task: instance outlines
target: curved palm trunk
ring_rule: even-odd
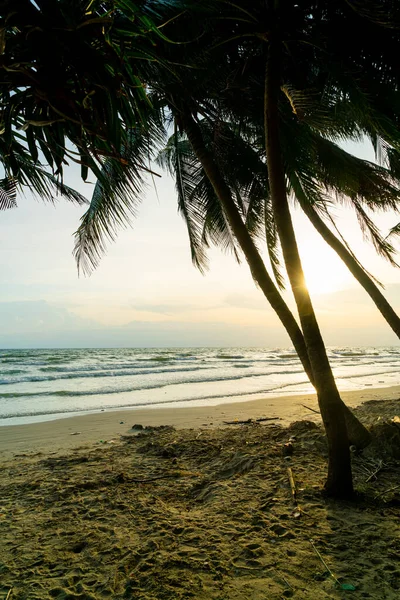
[[[287,306],[266,270],[264,263],[242,219],[232,198],[230,190],[212,156],[206,148],[198,125],[190,114],[182,114],[180,117],[181,123],[195,152],[221,203],[233,232],[241,247],[255,279],[278,316],[286,330],[301,361],[304,369],[313,386],[314,379],[303,334],[300,329],[290,310]],[[343,404],[349,440],[359,448],[363,448],[370,443],[370,434],[362,424],[356,418],[347,406]]]
[[[303,211],[307,216],[312,224],[322,237],[336,252],[346,265],[350,271],[369,295],[396,335],[400,338],[400,319],[389,303],[376,285],[348,250],[344,244],[338,239],[321,218],[311,205],[298,198],[298,201]]]
[[[327,356],[325,347],[306,285],[291,218],[287,197],[285,176],[281,151],[279,128],[278,94],[280,90],[279,55],[279,44],[270,39],[265,80],[265,127],[267,162],[271,199],[286,268],[296,303],[313,374],[321,414],[327,435],[329,455],[328,475],[325,487],[329,494],[338,497],[350,497],[353,493],[351,465],[348,437],[343,406]]]
[[[305,371],[313,385],[313,375],[303,335],[293,315],[283,299],[268,273],[261,257],[242,219],[232,198],[231,192],[212,156],[205,145],[198,125],[190,114],[180,114],[181,123],[196,154],[222,205],[232,230],[244,253],[254,278],[282,322],[290,338],[301,361]]]

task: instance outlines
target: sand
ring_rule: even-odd
[[[174,407],[108,411],[80,416],[60,419],[48,422],[16,426],[0,426],[0,459],[18,453],[29,453],[53,451],[64,451],[102,440],[107,441],[125,434],[136,423],[147,425],[172,425],[177,428],[215,427],[223,425],[226,420],[245,420],[249,418],[276,417],[276,422],[284,426],[298,420],[306,419],[316,422],[321,422],[315,393],[295,396],[268,397],[260,400],[204,407]],[[352,408],[367,400],[384,399],[397,399],[400,395],[400,386],[384,388],[368,389],[341,393],[343,400]]]
[[[0,533],[0,598],[19,599],[95,600],[104,598],[150,600],[247,600],[361,598],[396,600],[400,596],[399,536],[400,492],[400,427],[393,418],[400,414],[399,393],[394,388],[347,395],[348,404],[366,402],[355,411],[374,433],[374,443],[361,453],[353,453],[354,481],[360,496],[353,502],[335,502],[324,497],[322,489],[326,471],[326,442],[322,429],[314,422],[319,416],[305,408],[298,422],[284,428],[289,417],[289,403],[278,413],[280,401],[253,402],[202,409],[117,412],[55,421],[43,424],[1,428]],[[217,426],[221,421],[281,415],[282,421],[266,421],[258,424]],[[302,403],[316,409],[311,396],[290,399],[296,418]],[[140,422],[154,427],[129,433],[130,426]],[[288,468],[293,476],[297,497],[293,499]]]

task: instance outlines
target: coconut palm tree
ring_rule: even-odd
[[[399,318],[374,282],[374,277],[368,273],[353,253],[341,234],[329,209],[333,198],[352,207],[366,220],[367,210],[396,210],[399,193],[392,171],[353,156],[332,142],[308,131],[306,136],[292,130],[291,141],[284,149],[288,189],[291,196],[298,204],[327,243],[337,252],[354,276],[369,294],[394,331],[400,336]],[[245,190],[256,190],[258,195],[248,200],[250,214],[253,219],[257,210],[260,216],[256,221],[260,233],[260,224],[264,223],[270,233],[266,236],[273,270],[279,287],[282,280],[276,267],[280,264],[276,246],[276,230],[270,206],[264,206],[268,195],[262,187],[268,186],[267,170],[261,156],[263,148],[256,150],[246,141],[235,136],[228,123],[219,122],[213,133],[210,122],[203,120],[201,124],[204,137],[213,142],[213,154],[218,153],[221,162],[221,169],[231,183],[233,194],[238,186],[236,179],[238,175]],[[177,156],[182,155],[180,170],[188,167],[187,184],[192,205],[198,194],[188,182],[190,177],[197,178],[201,169],[185,139],[176,140],[173,135],[161,156],[161,165],[167,165],[175,178],[177,166]],[[392,264],[396,265],[393,247],[381,237],[371,220],[362,225],[369,227],[372,241],[377,251]],[[201,180],[198,192],[205,193],[207,188]],[[324,218],[338,234],[333,233],[332,229],[324,222]],[[193,210],[198,210],[198,202],[194,202]]]
[[[317,373],[319,397],[321,404],[321,411],[327,428],[331,455],[328,489],[344,495],[351,492],[351,477],[344,419],[341,415],[342,405],[328,362],[308,293],[305,287],[287,202],[285,174],[280,164],[280,178],[275,177],[274,193],[270,185],[274,216],[291,282],[294,289],[307,346],[308,358],[312,358],[311,362],[313,378]],[[184,88],[177,92],[176,82],[169,85],[151,78],[151,85],[165,93],[167,104],[177,120],[178,126],[184,130],[212,186],[222,205],[230,226],[246,256],[255,277],[271,301],[276,304],[277,292],[264,272],[262,262],[247,232],[232,200],[231,193],[211,154],[207,149],[199,129],[199,122],[194,115],[201,114],[209,107],[196,101],[192,94],[187,94],[187,89],[194,89],[186,83],[186,93]],[[274,147],[267,135],[267,163]],[[271,122],[275,125],[280,122],[276,107]],[[268,170],[277,174],[277,167],[268,163]],[[280,186],[280,192],[275,191],[277,182]],[[192,237],[192,248],[196,238]],[[332,426],[332,422],[337,425],[336,430]],[[280,145],[276,154],[280,155]],[[274,144],[278,142],[275,137]],[[268,114],[266,121],[268,126]]]
[[[282,62],[283,44],[291,41],[290,35],[293,31],[285,32],[286,21],[290,25],[297,20],[276,13],[277,2],[268,4],[263,18],[253,18],[248,9],[241,9],[241,15],[249,16],[253,31],[250,35],[255,41],[255,51],[249,48],[248,40],[242,41],[238,54],[242,74],[247,68],[249,82],[254,83],[254,71],[247,66],[254,52],[255,58],[265,69],[263,97],[264,101],[264,119],[265,145],[271,203],[275,221],[289,278],[296,302],[319,399],[322,417],[327,431],[330,455],[327,489],[341,495],[352,494],[350,464],[342,406],[305,282],[288,204],[287,186],[283,151],[281,139],[283,125],[280,105],[282,96],[291,102],[292,112],[299,116],[301,111],[293,102],[293,97],[281,77],[290,75],[290,71]],[[240,223],[235,223],[229,205],[229,191],[209,152],[205,150],[195,115],[202,112],[189,104],[176,112],[176,98],[172,104],[193,148],[221,201],[234,231],[239,231]],[[360,123],[348,112],[344,115],[329,115],[329,110],[316,128],[329,136],[350,136],[360,129]],[[391,249],[378,235],[367,215],[354,197],[353,201],[360,217],[378,244],[378,248],[389,256]],[[237,19],[229,41],[240,39]],[[254,86],[247,85],[251,90],[248,106],[254,104]],[[239,122],[242,111],[231,112],[230,117]],[[316,64],[317,75],[324,72],[320,64]],[[398,190],[392,186],[392,194],[397,200]],[[341,88],[336,94],[338,99],[342,93]],[[241,238],[240,243],[243,249],[245,240]],[[328,87],[326,83],[323,90],[325,94]],[[298,28],[294,33],[303,34]],[[256,110],[262,114],[260,105]],[[305,76],[305,83],[311,84]],[[304,28],[304,18],[300,25]],[[239,100],[243,105],[243,96]],[[338,103],[336,99],[335,111]]]
[[[286,180],[286,168],[282,142],[283,116],[281,109],[282,103],[291,104],[292,111],[298,120],[307,117],[307,112],[298,110],[289,87],[295,88],[300,82],[307,87],[316,86],[317,102],[321,105],[321,91],[330,93],[335,111],[339,101],[339,118],[325,110],[323,123],[316,127],[328,137],[359,134],[363,120],[346,111],[347,124],[340,113],[340,100],[348,91],[342,76],[331,83],[333,76],[331,67],[327,68],[315,48],[315,41],[312,53],[312,62],[305,60],[307,52],[295,54],[299,41],[304,44],[313,40],[312,36],[315,20],[310,5],[305,12],[301,2],[290,8],[286,2],[267,2],[250,11],[237,3],[235,7],[246,22],[246,32],[240,32],[237,19],[226,44],[239,39],[240,49],[237,53],[242,73],[247,69],[249,82],[254,83],[254,71],[247,66],[253,59],[253,64],[264,69],[263,109],[258,105],[256,112],[262,112],[264,119],[265,146],[271,204],[287,272],[297,307],[316,386],[322,416],[327,433],[330,456],[327,489],[341,495],[352,494],[350,461],[346,437],[346,428],[339,394],[334,380],[309,294],[306,286],[289,207]],[[187,115],[186,132],[205,169],[205,156],[201,157],[199,153],[199,140],[194,138],[195,123],[191,115]],[[230,117],[240,121],[240,114],[244,112],[240,108]],[[359,210],[365,222],[369,222],[366,214]],[[245,37],[254,40],[253,46]],[[310,112],[312,120],[316,110]],[[253,96],[254,86],[250,89]]]
[[[334,244],[339,243],[353,261],[355,273],[367,289],[373,286],[397,319],[396,315],[364,269],[343,243],[336,238],[318,215],[317,209],[327,212],[325,194],[340,193],[342,198],[351,203],[353,197],[357,199],[357,206],[360,210],[372,201],[385,207],[392,207],[398,196],[398,189],[393,184],[391,172],[374,164],[355,158],[342,149],[329,142],[329,151],[335,153],[336,161],[323,163],[323,172],[318,170],[319,159],[317,154],[306,153],[304,164],[292,162],[287,182],[291,196],[296,197],[306,212],[311,212],[313,219],[317,218],[327,230],[326,237],[331,236]],[[277,266],[279,262],[276,244],[276,230],[270,205],[267,168],[262,159],[263,149],[253,147],[233,129],[232,124],[219,121],[215,124],[203,119],[197,123],[203,139],[230,189],[230,193],[238,212],[254,240],[266,240],[272,266],[278,285],[282,280]],[[199,161],[186,137],[175,132],[159,156],[159,164],[167,168],[176,181],[180,207],[188,227],[189,239],[195,242],[192,246],[193,262],[201,267],[204,255],[210,241],[232,249],[236,255],[237,249],[221,206]],[[351,431],[351,444],[362,445],[363,432]],[[384,245],[382,250],[393,256]],[[307,190],[308,196],[304,197],[303,187]],[[285,158],[289,158],[289,153],[285,151]],[[322,181],[324,186],[324,191],[320,190]],[[310,201],[311,192],[315,203]],[[326,146],[323,139],[318,142]],[[346,420],[351,418],[348,412]]]
[[[227,2],[199,3],[202,9],[211,9],[209,22],[193,22],[192,15],[183,14],[184,26],[178,25],[175,3],[165,2],[166,11],[158,27],[149,24],[149,11],[156,3],[105,2],[79,3],[80,11],[71,15],[68,3],[39,0],[40,16],[28,11],[26,22],[14,24],[12,10],[7,16],[5,73],[1,99],[5,117],[4,156],[11,173],[21,176],[14,159],[26,144],[32,150],[39,148],[58,176],[66,158],[80,160],[84,180],[90,168],[100,178],[92,203],[78,232],[77,256],[85,266],[95,265],[102,251],[105,237],[113,237],[117,226],[125,222],[141,188],[143,172],[149,170],[145,163],[162,132],[163,107],[173,116],[178,127],[184,131],[222,207],[226,223],[244,252],[254,276],[296,342],[303,364],[316,384],[330,449],[328,491],[340,495],[351,494],[351,474],[343,405],[337,392],[307,292],[297,286],[303,279],[288,209],[285,172],[281,157],[281,138],[284,127],[280,112],[282,107],[281,88],[297,119],[301,112],[292,89],[280,85],[280,65],[270,52],[280,48],[281,19],[267,6],[267,23],[235,4]],[[268,198],[274,217],[271,233],[277,230],[298,306],[303,333],[299,328],[267,272],[229,186],[202,134],[200,120],[208,118],[217,125],[216,112],[226,116],[239,127],[253,123],[257,131],[264,104],[269,190]],[[331,136],[354,130],[355,117],[346,106],[337,117],[339,103],[337,92],[317,130]],[[50,26],[61,70],[56,79],[56,97],[48,75],[55,70],[55,62],[36,50],[44,47],[42,35]],[[317,100],[329,90],[320,57],[302,54],[303,64],[315,66]],[[241,95],[248,98],[248,115],[232,98],[237,81],[249,76],[254,92]],[[169,22],[168,32],[184,34],[192,43],[188,44],[181,39],[179,47],[159,42],[160,26]],[[294,33],[304,33],[304,18],[316,8],[299,2],[296,6]],[[203,51],[211,44],[212,49],[224,45],[224,59],[218,62],[213,55]],[[215,24],[215,5],[228,7],[234,14],[227,14]],[[71,63],[65,60],[62,49],[79,48]],[[76,145],[78,152],[64,150],[66,138]],[[65,90],[71,95],[78,119],[67,101]],[[27,132],[21,144],[14,127]],[[33,42],[25,54],[24,39],[33,37]],[[158,103],[155,112],[148,99],[153,96]],[[285,76],[298,72],[292,68],[285,70]],[[27,69],[21,69],[22,59],[26,61]],[[7,75],[16,67],[17,76]],[[289,81],[299,84],[298,80],[292,76]],[[310,77],[305,77],[305,83],[310,86]],[[303,65],[299,72],[307,75]],[[192,250],[197,240],[192,237]],[[143,81],[151,88],[146,91]],[[21,62],[13,62],[16,55]]]

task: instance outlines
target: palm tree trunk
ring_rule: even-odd
[[[362,267],[345,246],[334,234],[324,222],[312,206],[308,204],[303,200],[298,198],[298,201],[302,209],[321,236],[336,252],[346,265],[350,271],[369,295],[396,335],[400,338],[400,319],[389,303],[376,285]]]
[[[280,143],[278,97],[280,90],[280,53],[279,41],[274,41],[271,34],[269,45],[265,82],[265,127],[267,162],[271,199],[286,268],[296,303],[313,374],[321,414],[327,435],[329,455],[328,475],[325,487],[328,494],[337,497],[350,497],[353,493],[353,488],[349,445],[343,406],[333,375],[308,291],[306,285],[291,218],[287,197],[285,176]]]
[[[196,154],[222,205],[232,230],[244,253],[254,278],[280,319],[287,332],[302,363],[303,367],[313,386],[314,386],[314,379],[303,334],[296,321],[267,272],[263,261],[242,219],[232,198],[232,194],[211,154],[206,147],[199,126],[190,114],[180,114],[180,121]],[[370,435],[368,431],[353,414],[347,406],[343,404],[349,440],[349,442],[362,449],[370,443]]]
[[[233,200],[230,190],[212,156],[206,147],[198,125],[191,115],[183,112],[180,116],[180,121],[196,154],[222,205],[230,226],[243,251],[254,278],[284,326],[302,363],[304,369],[312,384],[313,382],[313,375],[303,335],[293,315],[283,299],[268,273],[261,257],[245,225]]]

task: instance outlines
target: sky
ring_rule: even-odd
[[[97,270],[89,277],[79,276],[72,254],[74,233],[84,209],[59,200],[54,206],[33,198],[29,193],[18,197],[18,208],[0,212],[0,279],[2,283],[2,296],[0,302],[0,348],[69,347],[126,347],[227,346],[290,347],[289,338],[259,289],[255,286],[245,260],[239,266],[232,256],[214,248],[209,252],[210,268],[204,276],[192,266],[186,228],[178,211],[173,181],[164,173],[157,181],[157,194],[150,183],[131,228],[121,231],[116,242],[108,244],[108,251]],[[327,344],[337,346],[392,346],[400,343],[365,292],[299,212],[294,210],[294,220],[303,263],[319,322]],[[385,296],[400,313],[400,272],[377,257],[372,247],[364,242],[354,215],[349,210],[335,209],[340,229],[363,264],[385,284]],[[69,169],[64,180],[90,198],[92,186],[81,182],[77,171]],[[399,215],[386,214],[375,217],[384,234],[400,220]],[[353,147],[353,152],[372,159],[371,149],[365,147]],[[289,292],[285,292],[285,298],[294,311],[294,305]]]

